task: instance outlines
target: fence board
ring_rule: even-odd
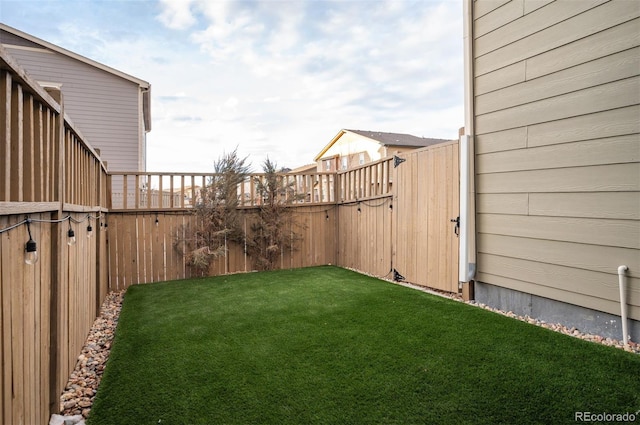
[[[12,410],[12,380],[13,366],[11,353],[12,349],[11,326],[11,293],[12,285],[8,284],[3,284],[0,288],[0,296],[2,304],[2,309],[0,313],[2,338],[0,338],[2,345],[2,355],[3,361],[0,365],[1,370],[0,381],[2,400],[3,423],[11,423]],[[11,250],[11,242],[9,233],[0,234],[0,259],[2,266],[0,269],[0,277],[3,282],[12,282],[10,273],[11,267],[11,260],[14,254]],[[14,223],[9,221],[10,216],[0,217],[0,226],[5,228]]]

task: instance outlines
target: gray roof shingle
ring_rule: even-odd
[[[401,146],[424,147],[436,144],[451,141],[446,139],[440,139],[419,137],[407,134],[378,132],[359,130],[345,130],[353,133],[378,141],[382,144],[388,146]]]

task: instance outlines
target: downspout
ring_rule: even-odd
[[[459,280],[461,288],[475,279],[476,267],[475,197],[475,180],[474,119],[474,87],[473,56],[473,0],[463,0],[463,9],[464,79],[464,93],[465,123],[464,132],[460,137],[459,149],[460,153],[460,230],[459,253]]]
[[[625,274],[628,269],[627,265],[622,265],[618,267],[620,299],[621,316],[623,339],[623,343],[626,348],[628,345],[628,328],[627,307],[625,293]]]

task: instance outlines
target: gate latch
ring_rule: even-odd
[[[453,223],[455,223],[454,232],[457,235],[455,236],[459,236],[460,222],[460,218],[459,216],[454,219],[449,220]]]

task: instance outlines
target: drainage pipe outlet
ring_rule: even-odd
[[[618,267],[620,299],[621,316],[623,339],[623,343],[626,348],[628,345],[628,340],[627,317],[627,309],[625,293],[625,275],[628,268],[625,264]]]

